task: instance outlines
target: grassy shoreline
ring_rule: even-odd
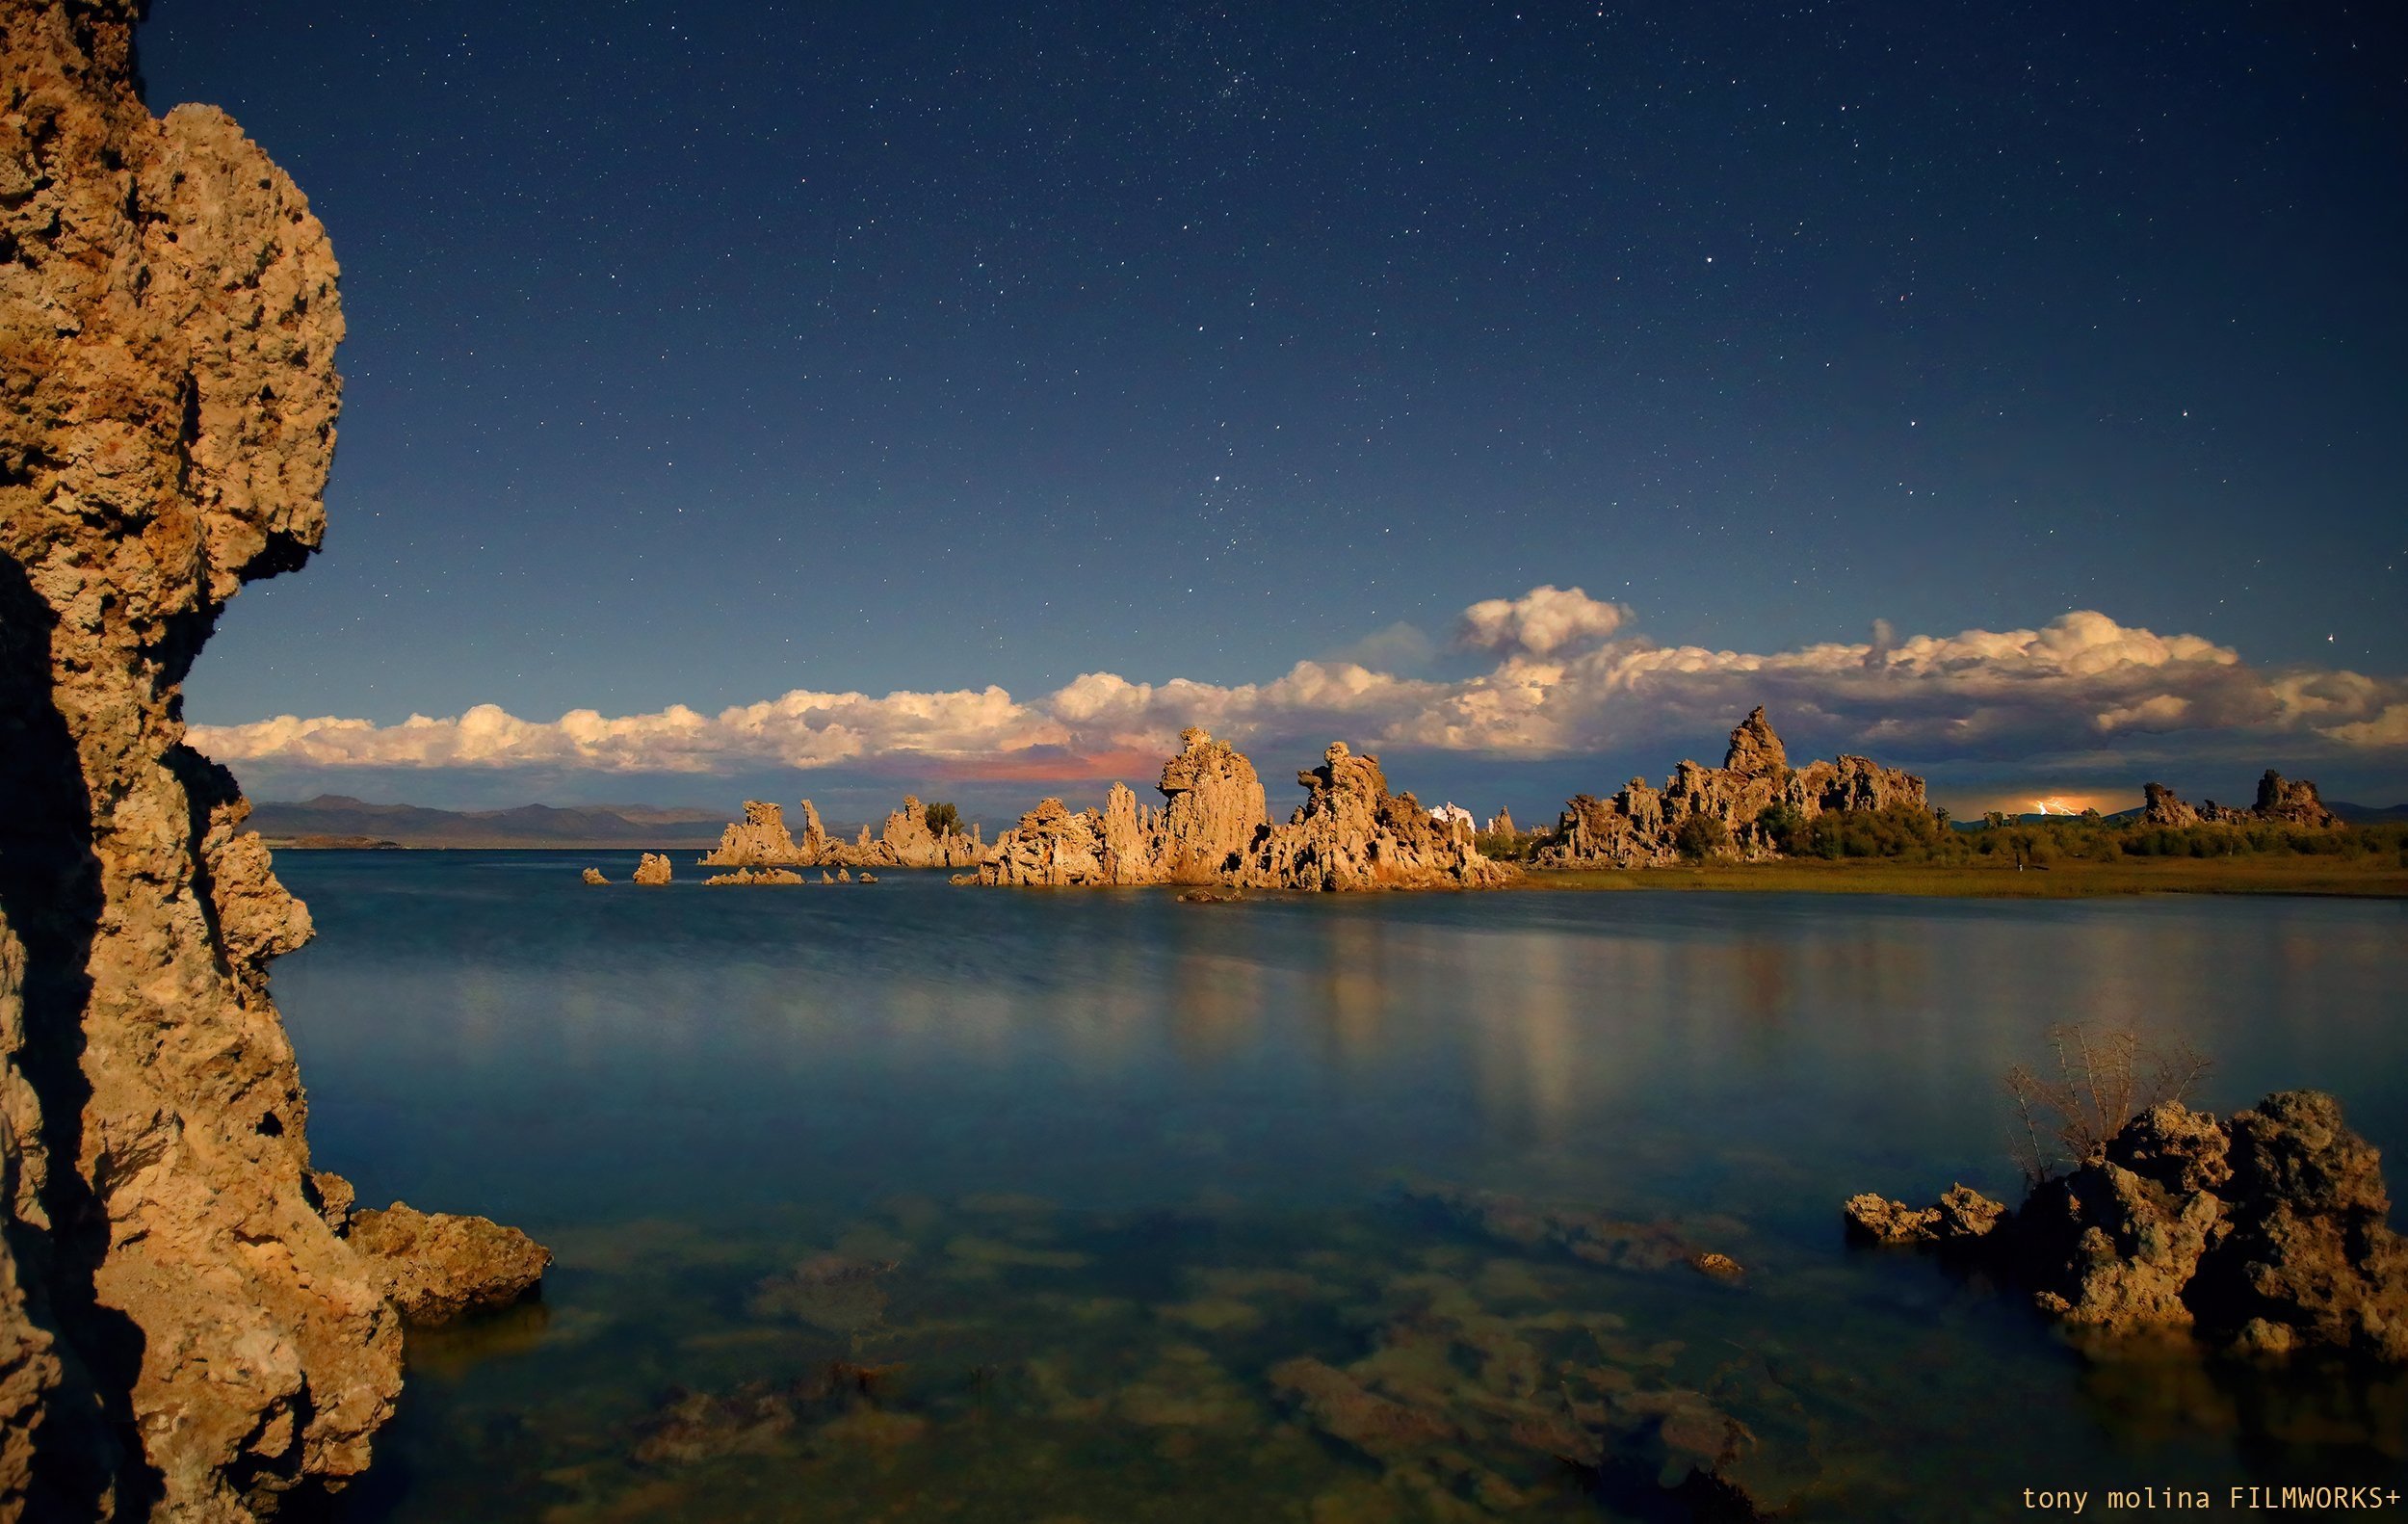
[[[1856,893],[1980,898],[2080,898],[2148,894],[2266,894],[2408,898],[2408,869],[2394,859],[2270,854],[2221,858],[2125,858],[2109,861],[2068,859],[2020,869],[2005,861],[1911,862],[1888,859],[1788,859],[1756,863],[1718,863],[1627,870],[1527,870],[1517,888],[1558,891],[1697,890]]]

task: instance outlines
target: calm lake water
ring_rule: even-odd
[[[2024,1488],[2124,1488],[2408,1480],[2408,1381],[2324,1370],[2251,1377],[2177,1353],[2085,1360],[2011,1297],[1917,1256],[1849,1249],[1837,1206],[1860,1189],[1926,1201],[1955,1179],[2013,1197],[2001,1074],[2070,1020],[2186,1037],[2217,1060],[2200,1100],[2223,1114],[2279,1087],[2326,1088],[2408,1177],[2408,906],[2378,902],[2190,898],[2023,904],[1767,894],[1518,892],[1181,905],[1167,892],[980,891],[903,872],[873,886],[722,889],[626,885],[633,853],[285,853],[276,865],[320,930],[274,977],[309,1090],[314,1155],[373,1203],[482,1213],[522,1226],[560,1252],[539,1304],[415,1341],[404,1409],[349,1510],[357,1520],[911,1519],[1159,1520],[1669,1517],[1656,1485],[1717,1444],[1751,1485],[1802,1518],[2025,1518]],[[1630,1226],[1602,1264],[1526,1239],[1504,1214],[1432,1204],[1430,1190],[1510,1193],[1532,1209],[1603,1214]],[[1311,1390],[1323,1366],[1408,1401],[1349,1409]],[[1546,1432],[1596,1434],[1605,1477],[1549,1458]],[[1722,1251],[1745,1268],[1736,1281],[1688,1269],[1682,1248]]]

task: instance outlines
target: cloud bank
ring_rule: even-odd
[[[708,715],[683,706],[618,718],[580,709],[549,722],[524,720],[487,703],[448,719],[415,716],[393,725],[333,716],[192,728],[193,743],[224,762],[292,769],[528,769],[716,775],[850,764],[913,766],[938,776],[1087,777],[1142,774],[1193,723],[1244,745],[1316,752],[1332,737],[1373,749],[1429,750],[1519,759],[1569,756],[1717,735],[1754,704],[1767,704],[1783,733],[1912,766],[1973,759],[2146,760],[2204,747],[2408,762],[2408,680],[2321,668],[2254,669],[2234,650],[2192,635],[2162,636],[2087,610],[2069,613],[2039,628],[1901,637],[1878,623],[1871,640],[1760,653],[1659,644],[1635,632],[1632,611],[1574,589],[1542,588],[1466,608],[1454,635],[1458,650],[1479,654],[1482,669],[1455,678],[1407,677],[1348,659],[1306,660],[1266,683],[1141,682],[1099,671],[1025,701],[1000,688],[883,695],[800,691]]]

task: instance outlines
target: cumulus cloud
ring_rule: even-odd
[[[1488,599],[1463,610],[1456,634],[1457,644],[1468,649],[1544,656],[1608,639],[1635,617],[1627,606],[1592,599],[1580,588],[1563,590],[1545,584],[1515,599]]]
[[[710,775],[848,764],[917,767],[940,776],[1087,776],[1168,750],[1188,724],[1260,748],[1315,751],[1334,736],[1364,746],[1535,759],[1717,735],[1754,704],[1767,704],[1782,730],[1909,765],[1967,759],[2148,757],[2153,747],[2195,748],[2205,740],[2359,755],[2408,749],[2408,681],[2319,668],[2261,671],[2230,648],[2192,635],[2163,636],[2084,610],[2036,628],[1899,636],[1879,623],[1871,642],[1819,644],[1766,653],[1655,644],[1631,633],[1628,610],[1548,586],[1464,611],[1462,644],[1494,653],[1489,669],[1456,680],[1405,676],[1355,660],[1302,661],[1270,682],[1226,685],[1086,672],[1053,693],[1023,701],[998,688],[874,696],[798,691],[709,715],[682,706],[617,718],[579,709],[549,723],[521,719],[488,703],[445,720],[416,715],[395,725],[335,716],[194,728],[195,745],[228,763],[308,769],[540,769]]]

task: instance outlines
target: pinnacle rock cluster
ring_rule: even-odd
[[[70,1519],[132,1514],[238,1524],[358,1475],[402,1386],[402,1307],[392,1273],[476,1282],[442,1233],[386,1253],[320,1210],[340,1182],[310,1170],[308,1110],[293,1049],[268,992],[267,964],[309,938],[308,911],[278,883],[232,775],[185,743],[180,686],[224,604],[244,582],[300,567],[319,544],[341,388],[333,355],[344,330],[334,254],[304,196],[222,111],[191,105],[153,118],[134,83],[138,0],[16,0],[0,10],[0,58],[10,89],[0,130],[0,332],[9,356],[0,414],[0,1516]]]
[[[2270,768],[2261,777],[2254,804],[2246,809],[2220,805],[2210,800],[2195,808],[2159,782],[2144,784],[2143,825],[2176,829],[2206,824],[2242,825],[2272,824],[2315,829],[2336,828],[2344,822],[2321,802],[2316,783],[2306,779],[2287,779]]]
[[[1668,864],[1679,859],[1679,829],[1693,816],[1719,823],[1737,855],[1751,859],[1776,855],[1776,848],[1758,819],[1771,806],[1786,805],[1803,822],[1827,812],[1926,806],[1924,779],[1851,754],[1791,769],[1785,749],[1760,705],[1732,733],[1724,763],[1719,769],[1683,760],[1661,790],[1636,777],[1608,800],[1581,794],[1570,800],[1537,859],[1543,867],[1638,867]]]
[[[876,836],[865,824],[853,841],[829,836],[812,801],[800,801],[804,832],[798,842],[792,834],[778,804],[754,801],[745,801],[746,820],[725,827],[720,846],[700,859],[701,866],[738,868],[861,867],[964,868],[976,865],[987,853],[979,827],[940,833],[930,828],[922,801],[906,795],[901,807],[889,813]]]
[[[1482,856],[1463,834],[1433,819],[1409,794],[1392,795],[1375,757],[1354,754],[1343,741],[1328,748],[1322,766],[1297,775],[1309,797],[1285,825],[1269,823],[1264,791],[1250,760],[1199,728],[1189,729],[1156,785],[1165,800],[1160,810],[1142,808],[1127,786],[1115,784],[1103,810],[1072,813],[1056,798],[1044,801],[1001,836],[974,878],[976,882],[1072,887],[1167,883],[1313,890],[1491,886],[1511,880],[1516,871]]]

